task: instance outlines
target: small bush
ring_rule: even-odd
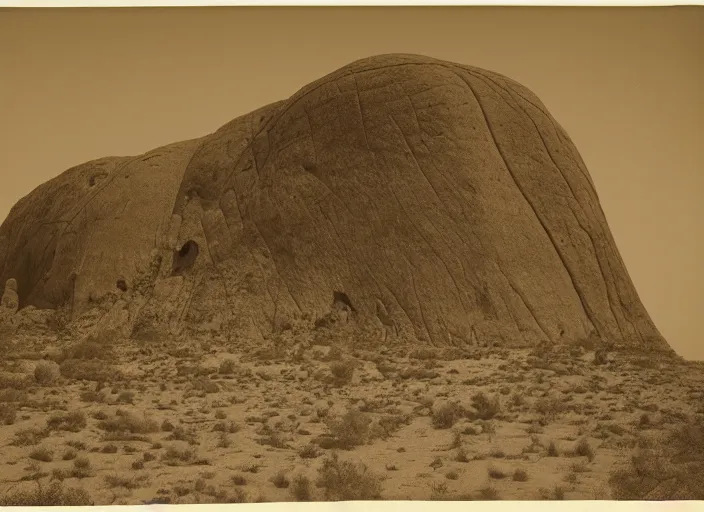
[[[13,440],[10,444],[13,446],[26,446],[35,445],[49,436],[50,431],[47,429],[23,429],[16,432]]]
[[[41,488],[30,491],[20,491],[9,494],[0,498],[0,506],[5,507],[41,507],[58,506],[69,507],[92,506],[93,503],[88,493],[84,489],[70,488],[64,488],[60,482],[54,482],[47,488]]]
[[[105,400],[105,396],[101,393],[97,391],[89,390],[81,393],[80,397],[82,402],[93,403],[103,403]]]
[[[60,372],[63,377],[75,380],[82,380],[100,382],[104,382],[121,378],[120,373],[104,361],[93,360],[67,359],[60,364]]]
[[[316,458],[321,454],[316,445],[309,443],[302,448],[298,453],[300,458],[307,459],[311,459]]]
[[[343,449],[349,449],[363,444],[367,441],[369,434],[371,421],[367,415],[356,409],[350,409],[340,420],[329,420],[327,423],[331,433],[335,440],[336,446]]]
[[[614,500],[704,500],[704,436],[704,424],[687,424],[676,429],[653,446],[639,447],[632,456],[629,462],[611,473],[609,480]]]
[[[130,391],[123,391],[118,395],[117,402],[119,403],[134,404],[134,393]]]
[[[445,404],[432,412],[431,420],[435,429],[448,429],[454,426],[457,421],[466,415],[466,411],[464,407],[457,403],[451,403]]]
[[[559,451],[555,442],[551,440],[547,450],[547,456],[552,457],[558,457],[559,455]]]
[[[490,398],[480,391],[472,397],[472,405],[476,412],[476,418],[483,420],[488,420],[493,418],[501,412],[500,401],[498,397]]]
[[[235,485],[239,486],[243,486],[247,484],[247,479],[242,475],[233,475],[231,478],[232,483]]]
[[[565,409],[564,403],[563,403],[557,398],[554,397],[550,398],[542,398],[535,403],[535,411],[541,416],[540,423],[544,425],[556,419]]]
[[[351,383],[355,370],[355,363],[351,360],[347,360],[345,361],[335,361],[330,364],[330,369],[333,379],[334,384],[340,387]]]
[[[154,433],[159,431],[158,424],[153,420],[145,418],[139,418],[131,414],[125,413],[99,422],[98,427],[107,432],[120,433],[141,434]]]
[[[234,360],[229,359],[225,359],[227,360],[222,361],[218,369],[218,373],[222,375],[230,375],[234,373],[237,366]]]
[[[51,462],[53,459],[53,452],[44,447],[40,447],[31,451],[29,456],[31,459],[43,462]]]
[[[87,420],[85,415],[81,410],[68,413],[57,413],[52,415],[47,421],[47,429],[51,431],[59,431],[80,432],[87,424]]]
[[[357,464],[347,461],[340,461],[336,453],[324,460],[322,465],[319,469],[319,476],[316,484],[323,489],[326,499],[334,501],[366,500],[381,499],[381,482],[379,477],[368,470],[367,466],[362,463]]]
[[[495,467],[492,466],[488,468],[488,474],[490,478],[495,479],[503,479],[507,476],[505,472]]]
[[[191,450],[179,450],[175,448],[171,447],[162,455],[162,460],[168,465],[172,466],[177,465],[180,463],[190,463],[194,461],[195,457],[195,453]]]
[[[130,490],[138,489],[145,483],[148,477],[145,475],[138,477],[125,477],[117,475],[106,475],[104,478],[106,483],[109,488],[113,488],[120,487]]]
[[[17,411],[17,407],[13,404],[0,403],[0,423],[4,425],[12,425],[16,420]]]
[[[286,475],[284,471],[280,471],[271,480],[275,487],[282,489],[288,488],[290,486],[290,482]]]
[[[593,449],[586,438],[582,438],[577,444],[574,449],[574,454],[578,456],[582,456],[586,457],[591,463],[595,457],[595,453]]]
[[[524,482],[528,480],[528,473],[524,470],[519,468],[514,471],[513,476],[513,480],[519,482]]]
[[[499,500],[500,498],[498,491],[494,487],[488,486],[480,489],[478,492],[479,499],[484,501]]]
[[[290,489],[291,494],[296,501],[302,502],[306,502],[311,501],[312,497],[312,489],[311,483],[308,477],[301,475],[297,475],[293,480]]]
[[[71,476],[78,479],[85,478],[93,476],[92,466],[88,458],[82,457],[74,460],[73,466],[71,470]]]
[[[60,374],[56,365],[48,364],[50,363],[41,362],[35,367],[34,372],[34,378],[37,383],[42,386],[49,386],[55,383],[59,379]]]
[[[468,463],[470,459],[466,451],[462,446],[461,448],[459,448],[455,456],[455,461],[463,463]]]

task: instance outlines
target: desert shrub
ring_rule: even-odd
[[[460,447],[457,452],[454,458],[455,461],[463,463],[468,463],[470,459],[465,449],[466,448]]]
[[[148,479],[148,475],[142,475],[138,477],[126,477],[118,475],[106,475],[104,479],[108,487],[108,488],[112,488],[121,487],[130,490],[139,489]]]
[[[507,474],[502,470],[491,465],[488,469],[488,474],[490,478],[495,479],[502,479],[506,478]]]
[[[557,446],[555,442],[551,440],[548,446],[547,451],[547,456],[550,457],[558,457],[559,455],[559,451]]]
[[[179,450],[175,448],[171,447],[162,455],[162,459],[167,465],[172,466],[177,465],[180,463],[191,463],[195,458],[195,452],[192,450]]]
[[[311,501],[312,497],[312,492],[311,483],[308,477],[301,475],[297,475],[293,480],[290,489],[291,494],[296,501],[303,502]]]
[[[118,403],[133,404],[134,404],[134,392],[130,391],[123,391],[119,393],[117,400]]]
[[[21,391],[27,389],[32,383],[31,378],[26,375],[21,375],[5,373],[0,374],[0,390],[10,390]],[[17,401],[3,398],[2,401],[6,402],[9,401]]]
[[[16,432],[13,440],[10,444],[13,446],[26,446],[35,445],[50,435],[50,430],[46,429],[38,429],[32,428],[30,429],[23,429]]]
[[[320,454],[320,452],[315,444],[309,443],[302,448],[298,453],[299,457],[307,459],[317,458]]]
[[[5,425],[11,425],[15,423],[17,412],[17,407],[13,404],[0,403],[0,424]]]
[[[319,475],[317,481],[317,485],[324,490],[325,499],[335,501],[370,500],[381,498],[381,481],[380,477],[370,472],[366,465],[362,463],[357,464],[347,461],[340,461],[336,452],[325,460],[319,470]]]
[[[59,431],[80,432],[87,424],[87,420],[83,411],[75,411],[67,413],[56,413],[48,418],[46,428],[51,431]]]
[[[279,471],[271,480],[275,487],[282,489],[288,488],[290,485],[290,481],[286,475],[284,471]]]
[[[158,424],[153,420],[145,418],[139,418],[131,414],[124,413],[99,422],[98,427],[107,432],[137,434],[143,434],[154,433],[159,430]]]
[[[220,387],[217,383],[210,380],[199,378],[200,379],[195,379],[192,383],[193,390],[202,392],[208,394],[216,393],[220,391]]]
[[[420,348],[414,350],[408,355],[409,359],[424,360],[432,360],[436,359],[438,355],[436,350],[428,348]]]
[[[552,495],[548,498],[550,499],[555,500],[564,500],[565,498],[565,492],[563,488],[559,486],[555,486],[552,491]]]
[[[182,441],[186,442],[191,445],[197,444],[197,433],[187,430],[180,426],[175,426],[172,430],[170,435],[165,439],[171,441]]]
[[[103,361],[74,359],[69,359],[62,361],[59,368],[61,375],[69,379],[103,382],[119,379],[121,376],[119,372]]]
[[[231,477],[231,482],[235,485],[239,486],[243,486],[247,484],[248,483],[246,477],[242,475],[236,474]]]
[[[66,461],[70,460],[74,460],[77,456],[77,452],[76,451],[72,449],[67,449],[62,456],[62,460]]]
[[[353,360],[345,360],[341,361],[335,361],[330,364],[330,369],[333,379],[333,383],[337,386],[343,386],[352,382],[355,370],[355,364]]]
[[[349,449],[364,444],[367,440],[369,436],[371,421],[367,415],[356,409],[351,409],[341,418],[327,421],[328,428],[335,441],[336,446],[343,449]]]
[[[236,362],[230,359],[225,359],[227,360],[222,361],[218,369],[218,373],[222,375],[230,375],[234,373],[236,368]]]
[[[35,367],[34,372],[34,378],[37,383],[42,386],[49,386],[55,383],[58,379],[60,375],[58,368],[55,364],[50,364],[45,362],[41,362]]]
[[[372,436],[384,440],[388,439],[390,436],[404,426],[410,424],[412,420],[412,416],[408,415],[384,415],[378,419],[378,420],[373,426]]]
[[[31,459],[43,462],[51,462],[53,459],[53,452],[48,449],[49,448],[43,447],[38,447],[30,452],[29,456]]]
[[[102,453],[106,453],[110,454],[119,452],[118,451],[118,447],[114,444],[111,443],[102,447],[101,452]]]
[[[490,398],[486,396],[483,392],[479,392],[472,397],[472,405],[476,412],[476,418],[484,420],[488,420],[491,419],[501,412],[500,401],[498,397]]]
[[[544,425],[551,421],[554,421],[565,409],[565,404],[555,397],[548,398],[540,398],[535,404],[535,411],[541,416],[540,423]]]
[[[271,432],[266,435],[258,439],[257,442],[262,445],[267,445],[272,447],[281,449],[288,448],[288,442],[281,433],[275,432]]]
[[[89,390],[81,392],[80,397],[81,401],[89,403],[103,403],[105,400],[105,396],[101,393],[97,391]]]
[[[0,498],[0,506],[5,507],[36,507],[59,506],[67,507],[92,506],[93,502],[87,492],[83,489],[71,488],[64,488],[60,482],[54,482],[47,488],[39,487],[38,489],[27,491],[17,491]]]
[[[665,436],[652,446],[647,445],[636,450],[626,464],[614,470],[610,475],[609,482],[615,500],[704,500],[704,425],[688,424],[682,426]]]
[[[590,462],[594,460],[595,454],[593,449],[586,438],[582,438],[577,444],[574,449],[574,454],[578,456],[582,456],[587,457]]]
[[[479,489],[478,494],[479,499],[483,501],[499,500],[500,498],[498,491],[495,487],[487,486]]]
[[[92,466],[90,460],[85,457],[81,457],[74,460],[73,465],[71,469],[71,476],[79,479],[83,478],[87,478],[93,476],[93,471]]]
[[[403,369],[398,373],[399,377],[405,380],[411,379],[422,380],[432,379],[438,377],[439,373],[431,369],[425,368],[410,367]]]
[[[517,468],[514,472],[512,477],[514,481],[520,482],[524,482],[528,480],[528,473],[523,469]]]
[[[462,405],[452,402],[441,406],[432,412],[431,418],[434,428],[439,429],[449,429],[461,418],[467,415],[466,409]]]
[[[106,352],[106,347],[91,339],[77,343],[76,343],[64,349],[62,356],[64,360],[69,359],[89,360],[98,359],[104,359],[108,355]]]

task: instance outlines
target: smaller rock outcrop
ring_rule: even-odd
[[[17,281],[13,278],[9,278],[6,282],[3,294],[0,300],[0,305],[4,313],[7,313],[13,315],[17,312],[19,305],[19,299],[17,289]]]

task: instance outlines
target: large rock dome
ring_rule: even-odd
[[[486,70],[421,56],[392,54],[356,61],[307,86],[291,97],[238,118],[203,138],[173,144],[133,158],[106,158],[76,166],[37,188],[14,207],[0,229],[0,280],[16,279],[19,307],[67,308],[74,319],[108,299],[119,306],[123,321],[132,331],[149,326],[174,332],[189,330],[251,339],[265,336],[298,318],[318,319],[330,311],[334,296],[350,303],[353,321],[362,326],[392,327],[400,340],[438,345],[489,343],[510,346],[576,340],[596,335],[616,343],[648,349],[669,350],[639,299],[614,242],[589,174],[574,144],[536,96],[515,81]]]

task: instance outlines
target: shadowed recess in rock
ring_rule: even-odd
[[[173,258],[172,275],[180,275],[185,271],[193,267],[198,256],[199,252],[199,246],[194,240],[188,240],[180,249],[174,252]]]

